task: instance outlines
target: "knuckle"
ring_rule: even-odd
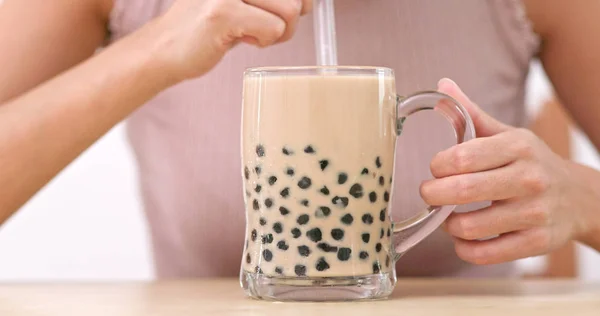
[[[281,17],[288,22],[295,19],[301,14],[302,8],[301,2],[300,2],[296,0],[290,0],[281,3],[282,7],[281,8]]]
[[[530,206],[526,212],[525,216],[528,222],[534,225],[539,226],[548,226],[551,222],[551,218],[549,210],[543,203],[535,203]]]
[[[521,180],[521,184],[524,189],[528,192],[534,194],[538,194],[544,192],[548,189],[549,185],[549,181],[545,173],[536,168],[532,168],[529,172],[527,172],[522,176]]]
[[[523,128],[515,129],[515,140],[513,143],[514,149],[518,156],[525,158],[529,158],[534,156],[534,144],[533,140],[535,137],[532,132],[528,130]]]
[[[474,182],[468,179],[460,178],[456,180],[455,179],[455,183],[452,187],[456,189],[456,204],[463,204],[471,202],[474,198],[476,187]]]
[[[456,243],[455,248],[458,257],[464,261],[474,264],[478,265],[482,265],[490,263],[490,256],[480,247],[475,244],[467,243]]]
[[[467,240],[473,240],[479,238],[477,231],[477,224],[468,216],[459,216],[461,215],[448,219],[448,228],[453,235],[460,238]]]
[[[470,171],[473,163],[473,158],[471,152],[461,147],[458,147],[453,151],[451,159],[453,166],[457,172],[462,173]]]

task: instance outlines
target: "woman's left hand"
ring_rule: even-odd
[[[454,97],[465,107],[472,117],[478,138],[450,148],[437,154],[431,162],[431,170],[435,179],[424,182],[421,187],[421,196],[429,205],[458,205],[482,201],[492,201],[491,206],[473,212],[452,214],[446,222],[446,230],[454,237],[456,252],[463,260],[477,264],[494,264],[546,253],[584,235],[587,228],[585,207],[597,206],[597,199],[583,179],[578,179],[574,164],[558,156],[541,140],[528,130],[509,126],[499,122],[485,113],[466,96],[455,83],[444,78],[439,84],[439,91]]]

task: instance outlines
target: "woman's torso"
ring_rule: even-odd
[[[313,65],[315,60],[311,17],[302,19],[295,37],[291,42],[265,49],[241,45],[233,49],[218,66],[202,78],[182,83],[163,92],[134,114],[128,122],[130,140],[138,161],[143,200],[150,227],[158,277],[234,276],[239,272],[245,230],[240,154],[240,131],[242,72],[251,66]],[[524,86],[530,59],[536,48],[536,39],[522,14],[519,1],[507,0],[420,0],[345,0],[336,2],[339,63],[346,65],[386,66],[395,69],[398,93],[405,94],[419,90],[435,88],[436,82],[443,77],[453,78],[485,110],[503,122],[518,126],[524,123]],[[406,134],[398,141],[393,212],[396,219],[409,217],[422,205],[418,194],[418,184],[429,177],[428,162],[435,152],[451,145],[450,127],[438,118],[427,115],[407,123]],[[437,231],[401,259],[398,264],[399,275],[494,276],[509,276],[515,273],[513,264],[479,267],[462,262],[455,254],[451,240],[441,231]],[[111,22],[115,40],[127,35],[168,8],[171,0],[116,0]],[[462,210],[476,208],[474,204]]]

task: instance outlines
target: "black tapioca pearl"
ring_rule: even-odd
[[[247,249],[249,245],[249,241],[246,239],[245,245],[245,249]]]
[[[327,195],[326,196],[330,194],[330,193],[329,189],[325,186],[322,186],[324,187],[320,189],[320,191],[323,195]]]
[[[389,267],[390,263],[390,257],[388,256],[386,256],[385,266],[386,268]]]
[[[379,185],[382,186],[384,185],[385,180],[383,176],[380,176],[379,179]]]
[[[276,272],[274,273],[281,274],[279,275],[283,274],[283,268],[279,267],[276,267],[274,271]]]
[[[371,203],[375,203],[377,200],[377,196],[376,192],[373,192],[369,193],[369,200]]]
[[[361,198],[363,195],[363,188],[361,184],[357,183],[356,183],[352,185],[349,191],[349,194],[355,198]]]
[[[329,165],[329,161],[325,159],[324,160],[320,160],[319,162],[321,170],[324,171],[327,167]]]
[[[327,217],[331,214],[331,209],[328,207],[324,206],[320,206],[315,212],[315,216],[318,218],[322,218]]]
[[[248,167],[246,167],[248,166],[244,167],[244,176],[246,180],[248,180],[250,175],[250,172]]]
[[[282,233],[283,229],[283,227],[281,223],[280,222],[276,222],[273,226],[273,228],[274,232],[280,234],[278,233]]]
[[[247,253],[246,256],[246,262],[247,264],[251,264],[251,257],[249,253]]]
[[[344,231],[342,229],[336,228],[331,230],[331,235],[334,240],[338,241],[342,239],[343,239],[344,235]]]
[[[389,202],[390,197],[388,192],[386,190],[384,193],[384,200],[385,202]]]
[[[381,210],[379,216],[380,221],[384,222],[385,221],[387,212],[386,208],[385,208]]]
[[[277,243],[278,250],[279,249],[285,251],[287,251],[289,249],[289,245],[284,241],[286,240],[282,240]]]
[[[381,159],[378,155],[378,157],[376,157],[375,164],[377,168],[381,168],[382,166]]]
[[[373,217],[369,214],[364,214],[361,219],[362,219],[362,222],[369,225],[373,223]]]
[[[312,180],[310,178],[306,177],[302,177],[300,181],[299,180],[297,185],[302,189],[307,189],[311,186],[312,182]]]
[[[298,215],[297,222],[300,225],[305,225],[309,220],[309,215],[305,214],[303,214],[299,216]]]
[[[250,192],[246,190],[245,192],[246,196],[246,197],[250,198],[251,197],[251,193]]]
[[[258,266],[255,266],[255,270],[254,268],[255,273],[259,274],[263,274],[263,273],[262,269]]]
[[[257,232],[256,229],[253,229],[251,232],[251,239],[253,242],[256,241],[257,236]]]
[[[369,256],[368,252],[364,251],[361,251],[359,254],[359,258],[363,260],[367,259]]]
[[[297,239],[298,238],[301,236],[301,232],[300,229],[297,228],[293,228],[291,231],[293,238]]]
[[[308,154],[314,154],[315,152],[314,148],[310,145],[304,148],[304,152]]]
[[[287,187],[285,188],[280,191],[280,195],[282,198],[286,198],[289,197],[290,193],[290,189],[291,188]]]
[[[346,183],[346,182],[348,179],[348,175],[346,173],[342,172],[338,174],[338,184],[342,185],[342,184]]]
[[[387,230],[387,237],[390,237],[391,235],[391,231],[389,227]]]
[[[392,184],[393,180],[393,179],[391,176],[389,179],[389,183]]]
[[[327,262],[324,257],[320,257],[322,258],[319,258],[316,264],[316,269],[319,271],[324,271],[330,268],[329,264]]]
[[[273,200],[270,198],[266,198],[268,199],[265,199],[264,205],[268,208],[271,208],[273,205]]]
[[[382,248],[382,244],[381,243],[377,243],[375,248],[376,252],[380,253],[378,252],[380,252]]]
[[[367,175],[369,174],[369,170],[367,168],[363,168],[361,172],[361,175]]]
[[[270,234],[263,235],[261,239],[263,240],[261,240],[263,244],[271,244],[273,241],[273,235],[269,233]]]
[[[322,240],[322,233],[320,229],[318,228],[314,228],[306,232],[306,236],[312,241],[314,242],[318,242]]]
[[[259,200],[254,199],[252,203],[253,203],[253,208],[254,210],[258,210],[260,209],[260,205],[258,201]]]
[[[305,199],[302,199],[300,202],[300,204],[306,207],[309,207],[309,200]]]
[[[373,263],[373,273],[376,274],[380,273],[381,269],[380,263],[377,261]]]
[[[266,219],[263,217],[262,216],[259,220],[259,224],[262,226],[265,226],[267,223]]]
[[[309,247],[305,245],[300,245],[302,246],[298,246],[298,251],[300,255],[300,256],[307,257],[311,254],[311,251]]]
[[[383,228],[381,228],[380,237],[381,240],[384,236],[385,232]]]
[[[262,171],[262,167],[259,165],[255,167],[254,170],[257,175],[260,175]]]
[[[306,267],[303,265],[296,265],[294,269],[296,275],[299,276],[306,276]]]
[[[275,176],[270,176],[268,180],[269,185],[271,185],[271,186],[275,184],[277,181],[277,177]]]
[[[288,147],[283,147],[282,149],[282,153],[285,155],[289,156],[294,154],[294,152],[290,149],[286,148]]]
[[[363,233],[361,236],[361,237],[363,241],[363,242],[368,243],[369,243],[370,239],[370,234],[368,233]]]
[[[256,148],[256,153],[258,157],[264,157],[265,155],[265,150],[263,145],[257,145]]]
[[[326,252],[336,252],[338,251],[338,247],[332,246],[327,243],[322,242],[322,243],[317,244],[317,247],[323,251]]]
[[[341,218],[341,222],[347,225],[351,225],[354,219],[352,215],[348,213]]]
[[[270,250],[266,249],[265,249],[262,254],[263,257],[265,261],[270,262],[272,260],[273,256],[272,252]]]
[[[349,199],[346,197],[335,196],[332,200],[332,203],[337,206],[342,208],[346,208],[347,207],[349,203]]]
[[[284,216],[289,214],[290,212],[286,207],[282,206],[280,207],[279,208],[280,214]]]
[[[349,260],[351,253],[351,249],[349,248],[339,248],[337,254],[337,258],[341,261],[345,261]]]
[[[289,167],[287,169],[286,167],[285,173],[289,176],[294,176],[295,172],[293,168]]]

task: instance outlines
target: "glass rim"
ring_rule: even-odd
[[[244,72],[244,76],[259,75],[283,75],[281,74],[290,75],[320,75],[328,71],[335,72],[339,72],[340,75],[348,74],[371,75],[393,75],[394,73],[392,69],[387,67],[367,66],[280,66],[268,66],[264,67],[257,67],[247,68]]]

